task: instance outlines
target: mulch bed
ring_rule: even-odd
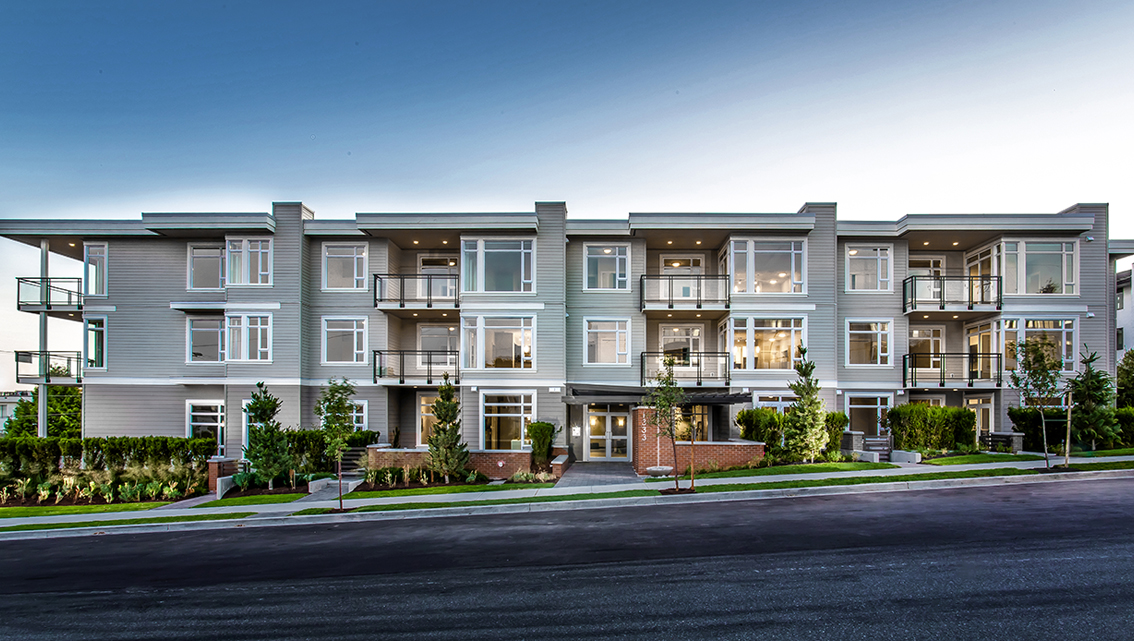
[[[242,491],[235,487],[224,494],[224,498],[230,498],[252,496],[282,494],[307,493],[307,484],[298,484],[294,489],[286,484],[281,487],[277,486],[271,490],[264,488],[251,488]]]
[[[407,485],[401,481],[391,486],[381,483],[374,484],[370,483],[363,483],[353,490],[359,492],[381,491],[425,488],[436,487],[480,486],[487,485],[488,481],[483,481],[472,483],[467,483],[462,480],[461,481],[451,480],[450,484],[445,484],[443,480],[439,480],[435,482],[422,484],[421,482],[412,481]]]
[[[21,499],[17,497],[5,502],[0,502],[0,508],[5,507],[33,507],[56,506],[69,506],[106,505],[107,503],[100,497],[96,497],[92,500],[84,499],[75,500],[73,497],[68,497],[56,503],[54,495],[46,501],[40,503],[36,497],[30,497],[25,499]],[[127,501],[115,500],[109,504],[123,504],[156,502],[166,500],[159,497],[152,499],[145,498],[138,501]],[[179,500],[192,497],[183,497]]]
[[[692,494],[696,493],[695,488],[682,488],[678,489],[672,488],[667,488],[658,490],[660,494],[665,495]]]

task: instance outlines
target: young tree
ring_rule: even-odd
[[[645,405],[653,411],[647,416],[647,424],[655,428],[658,434],[670,439],[673,450],[675,490],[680,489],[678,481],[680,474],[677,455],[677,435],[678,413],[684,401],[684,392],[676,383],[673,372],[674,358],[667,356],[663,358],[662,369],[653,380],[655,384],[646,399]],[[692,489],[695,485],[692,442],[695,437],[691,432],[690,467]]]
[[[788,386],[797,397],[785,417],[784,426],[784,448],[789,456],[810,462],[815,460],[826,445],[829,437],[825,422],[826,415],[823,402],[819,397],[820,387],[814,373],[817,364],[806,359],[806,348],[800,347],[801,359],[794,368],[799,378]]]
[[[1094,363],[1100,358],[1096,351],[1086,355],[1080,355],[1084,368],[1070,383],[1074,408],[1071,426],[1075,433],[1075,439],[1081,443],[1090,441],[1092,451],[1098,442],[1108,443],[1118,438],[1120,431],[1115,414],[1113,384],[1107,372],[1095,368]]]
[[[62,386],[48,386],[48,418],[47,433],[48,437],[77,438],[81,437],[81,424],[82,392],[80,387]],[[7,436],[38,436],[38,393],[44,386],[38,386],[32,393],[32,397],[21,399],[16,405],[12,415],[8,418],[4,427]],[[68,374],[64,368],[53,368],[52,376],[64,377]]]
[[[335,461],[339,487],[339,495],[340,511],[343,507],[342,500],[342,463],[343,453],[347,447],[347,437],[354,431],[353,412],[354,407],[351,400],[355,393],[355,388],[347,379],[343,378],[337,382],[333,379],[329,379],[329,385],[321,394],[314,411],[322,420],[322,430],[326,448],[326,454]]]
[[[1117,367],[1116,386],[1116,403],[1118,408],[1130,407],[1134,407],[1134,348],[1126,352]]]
[[[1062,362],[1058,348],[1045,333],[1038,338],[1028,339],[1009,347],[1009,354],[1016,359],[1017,367],[1009,372],[1009,385],[1018,391],[1024,406],[1036,409],[1040,415],[1041,434],[1046,466],[1050,467],[1046,426],[1046,418],[1044,408],[1054,405],[1061,394],[1060,390]]]
[[[253,392],[251,401],[244,408],[248,422],[248,446],[244,448],[244,455],[250,462],[254,470],[263,478],[267,479],[270,490],[274,489],[274,479],[294,468],[294,459],[289,451],[288,442],[279,422],[275,418],[282,404],[279,398],[270,393],[263,382],[257,382],[257,391]]]
[[[438,397],[432,406],[432,413],[436,420],[428,440],[429,451],[427,465],[429,469],[443,476],[446,484],[450,483],[450,476],[459,474],[465,470],[469,460],[469,451],[461,436],[460,404],[455,397],[455,389],[449,381],[448,374],[443,373],[444,380],[438,391]]]

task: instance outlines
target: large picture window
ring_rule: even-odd
[[[848,430],[853,431],[858,431],[869,437],[880,435],[883,412],[890,408],[890,396],[869,396],[847,395],[847,412],[849,419]]]
[[[227,285],[271,285],[271,239],[229,239],[226,244],[227,276]]]
[[[585,364],[629,364],[629,351],[628,320],[586,319],[586,355]]]
[[[534,292],[533,257],[533,240],[463,240],[463,290],[469,292]]]
[[[804,342],[804,318],[769,319],[765,318],[733,317],[731,321],[732,352],[733,368],[741,370],[750,369],[762,370],[791,369],[802,357],[800,350]]]
[[[365,318],[323,318],[324,329],[323,336],[323,362],[330,364],[363,364],[368,361],[366,351],[367,345],[366,322]]]
[[[220,317],[214,318],[192,318],[188,319],[189,335],[189,362],[223,362],[225,353],[224,340],[224,319]]]
[[[323,244],[323,271],[324,277],[323,288],[337,290],[368,290],[367,268],[367,245],[363,243],[341,244],[329,244]]]
[[[463,318],[465,368],[505,368],[534,369],[534,317],[494,317],[471,316]]]
[[[733,292],[738,293],[754,293],[758,294],[779,293],[802,293],[804,289],[804,241],[775,241],[733,240],[731,246]]]
[[[892,320],[854,319],[847,319],[847,364],[852,365],[890,365],[890,352]]]
[[[857,245],[847,244],[846,249],[846,290],[851,291],[890,291],[891,287],[892,267],[891,255],[892,247],[888,245]]]
[[[527,390],[501,392],[485,392],[482,399],[483,432],[482,436],[485,450],[519,450],[530,443],[526,431],[527,425],[533,421],[535,409],[534,402],[535,392]]]
[[[96,244],[85,244],[84,249],[84,271],[83,290],[85,296],[100,297],[107,295],[106,282],[107,246],[104,242]]]
[[[585,289],[592,290],[629,290],[629,245],[585,245],[586,261],[586,278]]]

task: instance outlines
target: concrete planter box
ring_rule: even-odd
[[[892,450],[890,456],[890,461],[893,463],[920,463],[922,458],[921,454],[917,452],[898,450]]]
[[[673,467],[669,466],[652,466],[646,468],[646,473],[652,477],[662,477],[671,475],[673,472]]]

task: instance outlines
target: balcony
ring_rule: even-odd
[[[664,367],[664,361],[666,357],[674,358],[673,373],[676,384],[681,385],[712,386],[728,387],[730,381],[730,360],[728,352],[689,352],[681,354],[669,354],[662,352],[642,352],[641,357],[641,385],[644,387],[653,382]]]
[[[459,276],[455,274],[375,274],[375,308],[380,309],[428,309],[439,307],[458,309],[460,304]]]
[[[728,275],[642,275],[640,281],[640,311],[665,309],[672,310],[729,309],[731,289]]]
[[[953,388],[968,387],[1003,388],[1003,355],[998,353],[916,353],[905,355],[903,359],[903,385],[908,388],[949,387]]]
[[[922,276],[907,277],[903,282],[903,310],[905,314],[915,311],[977,311],[986,312],[1000,310],[1002,305],[1002,297],[1001,276],[966,276],[962,275]]]
[[[374,383],[396,381],[400,384],[413,383],[430,385],[440,383],[444,374],[448,372],[451,382],[455,383],[459,382],[459,351],[423,350],[374,350]]]
[[[50,278],[28,277],[26,278],[17,278],[17,307],[19,311],[38,313],[46,312],[58,317],[65,318],[79,319],[83,308],[82,278]]]
[[[81,352],[58,352],[16,351],[15,355],[16,367],[16,376],[18,384],[38,385],[42,384],[71,386],[82,385],[82,369]]]

